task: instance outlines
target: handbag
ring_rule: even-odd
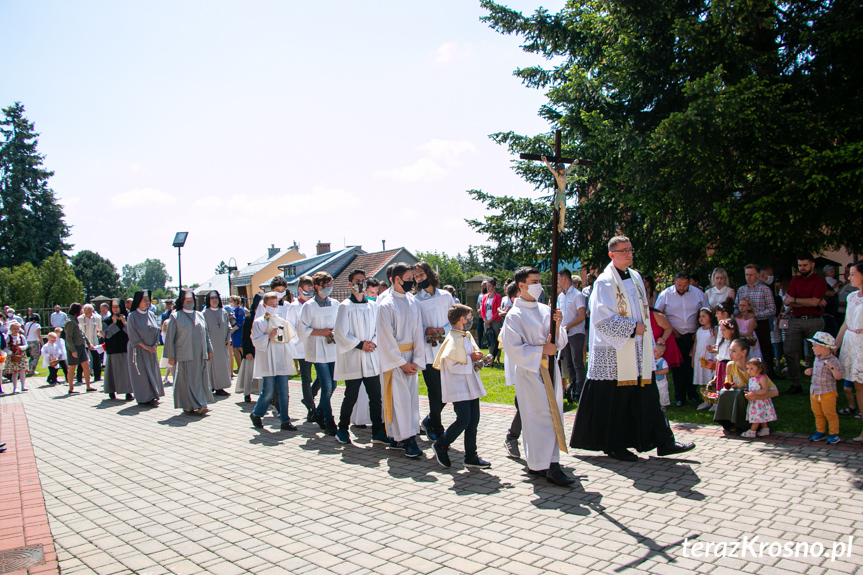
[[[779,318],[778,326],[780,330],[785,330],[789,329],[790,325],[790,318],[788,315],[784,315]]]

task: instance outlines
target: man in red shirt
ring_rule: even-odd
[[[784,299],[784,304],[791,309],[791,316],[785,338],[784,349],[790,382],[790,386],[786,394],[802,393],[800,378],[800,353],[805,340],[814,337],[815,333],[824,330],[823,310],[826,304],[825,295],[828,287],[825,279],[814,272],[815,262],[811,254],[802,253],[797,255],[799,275],[791,279],[787,294]],[[806,366],[812,366],[811,348],[807,343]]]
[[[482,297],[480,313],[485,326],[486,336],[489,340],[489,353],[493,356],[495,363],[498,359],[498,336],[502,327],[503,319],[499,314],[502,298],[500,294],[496,293],[496,278],[492,278],[487,281],[488,287],[488,293]]]

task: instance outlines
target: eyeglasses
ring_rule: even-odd
[[[616,250],[612,250],[612,253],[617,253],[632,254],[636,253],[634,249],[628,248],[630,249]]]

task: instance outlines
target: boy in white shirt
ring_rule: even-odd
[[[62,369],[65,379],[67,370],[65,343],[58,340],[56,333],[52,331],[47,334],[47,342],[41,347],[42,364],[49,369],[49,374],[47,379],[47,383],[52,386],[58,384],[57,375],[58,369]]]
[[[433,364],[434,369],[440,370],[442,401],[453,404],[457,418],[435,442],[433,448],[437,460],[443,467],[450,467],[451,463],[448,451],[450,445],[464,431],[464,467],[489,468],[491,464],[477,456],[476,439],[480,415],[479,398],[486,394],[479,372],[474,367],[474,362],[482,359],[483,355],[469,331],[472,326],[472,309],[462,304],[456,304],[451,307],[448,313],[448,319],[452,327],[440,348]]]
[[[282,430],[296,431],[297,427],[291,423],[288,413],[288,376],[295,374],[293,359],[290,353],[289,341],[297,335],[290,323],[283,318],[278,312],[279,293],[272,291],[263,296],[263,313],[257,312],[252,326],[251,339],[255,349],[255,373],[262,377],[262,389],[250,417],[255,428],[263,428],[262,417],[266,414],[275,389],[278,389],[279,414]]]

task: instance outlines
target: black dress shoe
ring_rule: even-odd
[[[251,396],[249,395],[244,395],[244,402],[246,403],[250,403],[251,401]]]
[[[792,395],[802,393],[802,387],[798,386],[793,386],[784,392],[785,395]]]
[[[545,475],[547,480],[554,485],[563,486],[567,486],[573,484],[576,480],[566,475],[563,470],[557,462],[551,463]]]
[[[657,456],[664,456],[682,453],[690,451],[696,447],[694,443],[675,443],[668,446],[657,447]]]
[[[327,436],[335,436],[338,429],[334,421],[335,420],[331,420],[321,427],[325,429]]]
[[[109,395],[109,399],[114,400],[116,399],[116,397],[115,393],[112,392],[107,395]]]
[[[637,462],[639,459],[637,455],[633,453],[626,449],[620,449],[606,452],[607,456],[620,461],[633,462]]]
[[[134,399],[133,394],[129,393],[125,394],[125,399],[126,401],[130,401]]]
[[[219,389],[214,392],[215,395],[220,396],[228,396],[229,394],[228,392],[223,389]]]
[[[264,428],[263,427],[262,418],[254,415],[255,414],[250,414],[250,418],[254,427],[260,429]]]
[[[288,422],[282,423],[280,427],[281,430],[294,431],[298,428],[289,421]]]
[[[529,468],[528,469],[528,474],[531,475],[541,477],[546,477],[547,475],[547,470],[533,470]]]

